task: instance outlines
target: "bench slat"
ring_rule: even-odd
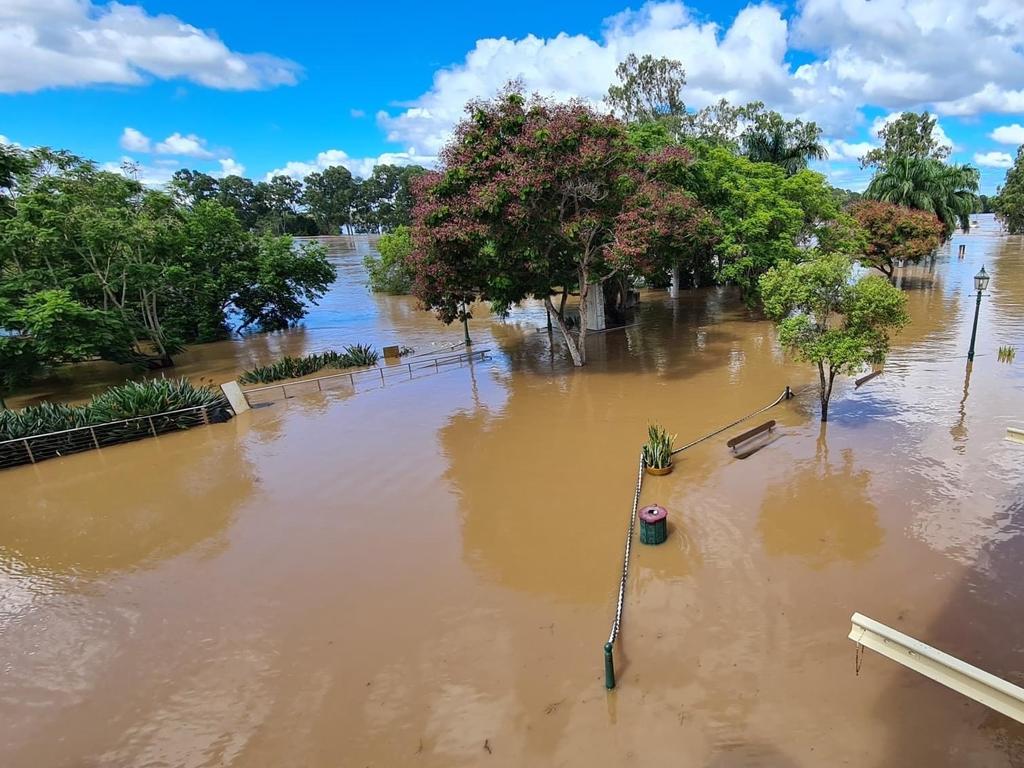
[[[743,433],[727,441],[727,446],[733,450],[739,444],[748,440],[764,432],[769,431],[776,426],[776,420],[771,420]]]

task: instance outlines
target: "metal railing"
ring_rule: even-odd
[[[146,416],[137,417],[0,441],[0,469],[42,461],[84,451],[92,450],[226,420],[230,418],[230,410],[226,402],[174,410]]]
[[[307,379],[297,380],[243,390],[246,400],[252,405],[273,401],[278,393],[285,399],[300,395],[343,387],[347,388],[353,393],[361,391],[360,384],[370,388],[378,388],[401,380],[408,381],[426,374],[437,373],[446,368],[456,365],[460,367],[474,361],[483,361],[489,358],[489,348],[467,352],[444,355],[430,359],[423,359],[407,362],[361,369],[357,371],[345,372]]]

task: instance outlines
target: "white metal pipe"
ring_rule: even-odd
[[[935,681],[1018,721],[1024,723],[1024,689],[865,616],[854,612],[849,638],[860,645],[871,649]]]

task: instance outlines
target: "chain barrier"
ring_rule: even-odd
[[[644,461],[642,451],[639,460],[637,479],[631,513],[625,543],[622,573],[620,579],[615,613],[608,639],[604,646],[605,672],[605,684],[608,691],[616,686],[614,669],[613,650],[620,631],[632,545],[644,475]],[[773,402],[733,422],[672,451],[671,456],[693,447],[747,420],[776,406],[784,400],[792,398],[806,391],[807,387],[795,394],[788,385],[782,394]]]

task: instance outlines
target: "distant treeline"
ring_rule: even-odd
[[[384,164],[376,166],[366,179],[355,178],[344,166],[333,166],[309,174],[301,181],[285,175],[275,175],[268,181],[257,182],[234,174],[220,179],[199,171],[184,169],[177,171],[168,185],[169,191],[179,204],[187,206],[206,200],[214,200],[233,210],[243,226],[251,231],[298,235],[334,235],[342,233],[380,233],[408,223],[412,206],[410,186],[412,180],[426,171],[420,166],[400,166]]]

